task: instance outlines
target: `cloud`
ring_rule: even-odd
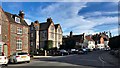
[[[119,2],[119,0],[28,0],[30,1],[26,0],[1,0],[4,2]]]
[[[87,2],[56,2],[54,3],[46,5],[48,6],[43,7],[45,3],[43,3],[43,5],[38,6],[40,7],[35,7],[35,8],[34,12],[32,12],[28,11],[25,15],[26,16],[25,19],[29,25],[32,21],[39,20],[41,23],[44,19],[45,21],[48,17],[52,17],[52,18],[55,24],[56,23],[60,23],[60,26],[61,24],[63,30],[63,34],[66,35],[66,34],[68,35],[70,31],[72,31],[75,33],[73,34],[89,33],[94,33],[96,32],[95,29],[97,29],[96,26],[99,26],[107,24],[106,26],[110,24],[116,24],[118,21],[118,17],[116,16],[109,16],[111,14],[115,14],[117,13],[117,9],[115,12],[109,12],[111,11],[105,12],[103,12],[99,11],[87,13],[83,15],[80,15],[78,14],[80,10],[82,10],[84,8],[89,7],[85,4],[87,4]],[[109,28],[105,28],[104,30],[111,30],[111,28],[107,27]],[[90,18],[86,18],[85,15],[88,15],[89,17]],[[107,14],[108,16],[104,16],[102,15]],[[94,16],[98,16],[96,17],[91,17],[92,15]],[[98,32],[100,31],[96,31]]]
[[[86,17],[90,17],[103,16],[107,16],[112,15],[110,16],[114,15],[118,15],[119,12],[118,11],[108,12],[102,11],[104,12],[100,11],[102,12],[99,11],[95,11],[97,12],[89,12],[82,15]]]
[[[29,25],[32,23],[30,22],[34,22],[33,21],[29,19],[25,19],[25,20],[28,24]]]
[[[86,2],[77,2],[79,3],[75,2],[71,3],[70,2],[68,3],[65,2],[61,3],[54,3],[45,7],[44,8],[40,6],[41,7],[37,8],[37,14],[41,16],[38,17],[43,18],[43,16],[45,20],[48,17],[52,17],[54,22],[57,23],[55,22],[60,22],[61,26],[62,26],[63,32],[64,35],[69,34],[70,31],[72,31],[76,34],[87,33],[94,33],[96,32],[95,29],[98,29],[94,27],[107,24],[116,24],[118,22],[118,18],[117,16],[111,17],[113,16],[102,16],[105,14],[116,14],[117,12],[118,11],[112,12],[104,12],[96,11],[98,12],[87,13],[86,15],[90,16],[93,15],[97,16],[100,15],[100,17],[91,17],[86,19],[84,15],[78,15],[79,11],[86,7],[87,7]],[[110,30],[109,26],[108,28],[103,29],[105,30]]]
[[[118,36],[119,35],[118,32],[118,28],[113,28],[115,29],[111,29],[110,31],[112,34],[112,36]]]

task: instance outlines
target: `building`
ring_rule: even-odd
[[[30,29],[30,53],[33,54],[37,53],[38,48],[39,50],[40,40],[40,36],[39,38],[40,34],[40,25],[38,21],[34,21],[36,22],[32,22],[30,26],[29,25]]]
[[[9,49],[10,45],[10,31],[9,33],[10,28],[10,24],[8,19],[5,13],[2,8],[1,6],[0,8],[0,52],[4,52],[4,53],[7,57],[9,53],[10,55],[10,47]]]
[[[55,44],[58,49],[59,49],[62,44],[62,32],[63,34],[62,29],[60,25],[61,24],[55,24]]]
[[[101,49],[108,47],[108,44],[109,40],[108,35],[104,32],[101,33],[93,35],[85,35],[84,39],[85,38],[84,40],[84,44],[87,43],[87,45],[83,45],[89,48],[90,49],[98,48]]]
[[[84,33],[79,35],[73,35],[73,32],[71,31],[69,36],[65,37],[63,37],[63,46],[60,48],[65,49],[72,49],[76,48],[77,49],[82,48],[84,39]]]
[[[54,23],[51,18],[48,18],[46,22],[40,23],[37,21],[36,21],[33,23],[31,23],[30,28],[30,35],[31,33],[30,38],[30,43],[32,43],[31,46],[31,53],[32,51],[35,55],[39,50],[45,50],[47,48],[48,49],[53,48],[57,48],[55,47],[59,48],[60,46],[61,44],[62,46],[62,29],[60,25],[61,24],[54,24]],[[38,51],[35,51],[37,47]]]
[[[24,19],[24,15],[25,15],[23,11],[21,11],[20,10],[19,15],[13,14],[6,12],[3,11],[1,7],[0,9],[2,10],[0,10],[2,15],[1,18],[2,16],[2,20],[1,25],[2,23],[1,28],[1,42],[4,43],[0,45],[3,45],[4,44],[2,52],[3,51],[7,57],[8,56],[9,56],[15,52],[29,52],[29,43],[28,39],[29,41],[29,37],[28,33],[29,29],[28,25]]]
[[[87,35],[86,37],[85,35],[85,40],[87,40],[87,46],[83,46],[91,50],[92,51],[95,47],[95,42],[92,38],[92,35]]]

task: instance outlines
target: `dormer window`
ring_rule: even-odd
[[[20,23],[20,18],[16,17],[15,16],[15,21],[16,23]]]

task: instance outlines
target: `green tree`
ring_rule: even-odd
[[[52,48],[53,46],[53,41],[51,40],[46,40],[45,43],[44,50],[48,50]]]

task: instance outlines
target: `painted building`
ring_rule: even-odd
[[[55,44],[57,48],[60,48],[60,45],[62,45],[62,32],[63,34],[62,29],[60,25],[61,24],[55,24]]]
[[[53,45],[52,44],[52,48],[56,48],[55,47],[59,48],[60,45],[62,45],[62,29],[60,25],[61,24],[57,24],[55,25],[51,18],[48,18],[46,22],[40,23],[37,21],[37,24],[36,22],[32,23],[31,22],[30,29],[30,35],[31,33],[30,38],[30,43],[32,43],[31,48],[34,48],[29,50],[31,50],[31,52],[35,53],[36,47],[36,45],[38,50],[43,50],[46,44],[47,44],[46,41],[50,41],[48,40],[52,41]],[[37,27],[38,30],[36,30]]]

